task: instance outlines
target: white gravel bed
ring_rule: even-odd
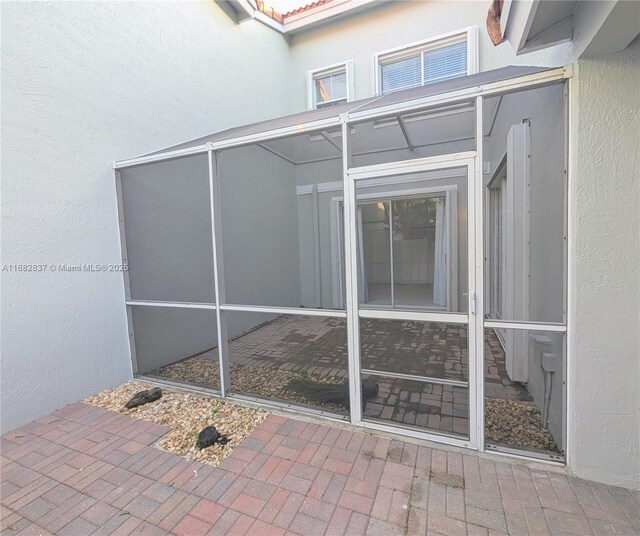
[[[87,404],[167,426],[171,428],[170,432],[160,439],[157,446],[168,451],[190,459],[216,466],[258,426],[269,414],[265,411],[240,406],[210,398],[189,394],[174,392],[162,386],[163,397],[154,402],[131,409],[125,407],[126,402],[137,392],[150,389],[150,385],[132,381],[83,400]],[[219,444],[200,450],[195,446],[198,433],[207,426],[215,426],[223,436],[227,436],[229,442],[224,446]]]
[[[307,379],[323,383],[341,385],[345,380],[336,376],[323,375],[296,371],[289,371],[263,366],[251,366],[235,364],[230,364],[231,389],[233,392],[290,403],[296,403],[313,406],[320,406],[324,409],[345,413],[345,407],[336,404],[318,401],[287,389],[287,384],[293,379]],[[152,373],[165,378],[215,388],[219,387],[219,366],[217,362],[199,357],[192,357],[164,367]]]
[[[561,452],[549,431],[542,426],[541,413],[533,402],[493,398],[485,398],[485,429],[486,439],[490,442],[504,444],[511,447],[549,451],[556,453]]]

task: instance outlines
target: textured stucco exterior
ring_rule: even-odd
[[[570,225],[573,231],[570,304],[572,308],[570,328],[571,388],[569,403],[569,429],[570,467],[577,475],[633,488],[640,488],[640,142],[638,127],[640,120],[640,39],[636,39],[626,50],[608,57],[579,61],[574,94],[574,166]]]
[[[213,131],[290,112],[288,45],[283,37],[260,23],[234,24],[214,2],[2,2],[2,263],[83,264],[120,264],[120,245],[112,161],[163,147]],[[131,378],[122,273],[53,272],[49,269],[41,273],[2,273],[2,431],[6,431],[68,403]]]

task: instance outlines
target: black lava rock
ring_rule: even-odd
[[[363,380],[361,383],[362,409],[366,408],[367,400],[374,398],[378,395],[379,389],[377,382],[369,380]],[[349,409],[350,405],[349,386],[349,382],[345,381],[342,385],[342,402],[345,408]]]
[[[363,380],[362,383],[362,395],[364,399],[369,399],[374,398],[378,395],[379,389],[378,383],[370,380]]]
[[[141,405],[156,401],[162,397],[162,390],[159,388],[152,388],[154,389],[142,391],[135,394],[126,404],[126,408],[131,409]]]
[[[196,445],[198,449],[203,449],[213,445],[217,443],[224,445],[228,443],[228,439],[224,436],[222,436],[214,426],[208,426],[199,433]]]

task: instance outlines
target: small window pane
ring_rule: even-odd
[[[321,105],[325,103],[333,103],[336,101],[341,101],[346,100],[347,96],[346,73],[344,72],[338,73],[316,78],[315,82],[316,100],[316,105]]]
[[[420,54],[416,56],[381,65],[381,83],[382,93],[384,94],[421,85],[421,77]]]
[[[467,75],[467,44],[464,42],[440,48],[429,52],[425,52],[423,61],[424,63],[424,84],[436,82]]]
[[[359,297],[360,303],[374,306],[383,305],[388,306],[392,305],[391,298],[391,270],[389,212],[389,202],[375,202],[369,203],[363,203],[358,206],[359,239],[357,244],[358,250],[358,259],[361,273],[359,279]]]

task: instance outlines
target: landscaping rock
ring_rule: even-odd
[[[100,393],[85,400],[87,404],[118,412],[136,418],[154,422],[169,427],[171,431],[160,439],[156,446],[189,459],[205,463],[215,467],[225,458],[266,418],[267,412],[197,395],[175,392],[168,388],[163,388],[163,396],[158,402],[130,409],[125,408],[125,402],[138,392],[145,388],[144,384],[134,381]],[[224,445],[219,441],[212,446],[204,449],[197,448],[194,433],[214,423],[220,435],[228,439],[228,444]]]
[[[324,401],[320,403],[316,400],[288,389],[289,381],[297,379],[308,379],[318,382],[335,384],[340,388],[344,381],[344,377],[332,376],[284,370],[267,367],[248,366],[230,363],[230,373],[234,392],[270,399],[312,405],[319,405],[331,410],[343,412],[342,399],[335,402]],[[192,357],[171,365],[166,366],[152,373],[156,375],[178,381],[219,389],[219,371],[218,362],[200,357]]]
[[[485,436],[489,442],[505,445],[511,447],[547,451],[559,453],[560,451],[550,432],[541,425],[542,418],[539,410],[533,402],[503,399],[485,398]]]
[[[362,395],[364,399],[369,399],[377,397],[379,390],[378,383],[371,380],[362,380]]]
[[[135,394],[125,405],[127,409],[131,409],[142,405],[156,401],[162,397],[162,390],[159,388],[152,388],[154,389],[142,391]]]
[[[217,429],[213,426],[208,426],[202,430],[199,435],[196,444],[197,448],[202,449],[209,447],[219,442],[222,445],[228,443],[228,438],[221,436]]]

